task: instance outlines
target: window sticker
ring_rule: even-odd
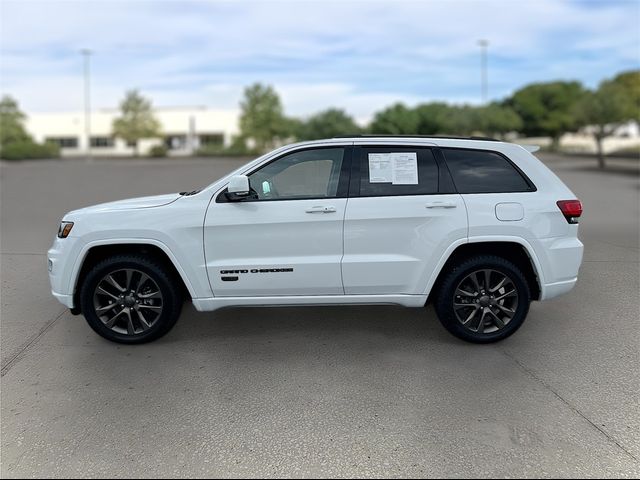
[[[398,153],[392,153],[392,184],[397,185],[418,185],[417,152],[400,152]]]
[[[368,153],[369,169],[369,183],[391,183],[393,179],[392,176],[392,166],[391,153]]]
[[[369,183],[391,183],[394,185],[418,185],[417,152],[393,152],[389,153],[368,153],[369,169]]]

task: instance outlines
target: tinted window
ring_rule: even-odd
[[[438,167],[431,149],[425,148],[391,147],[367,147],[361,149],[360,160],[360,196],[419,195],[438,193]]]
[[[335,197],[337,193],[344,154],[344,147],[307,150],[296,152],[286,155],[268,164],[249,176],[250,186],[256,193],[259,200],[272,200],[318,198],[328,198]]]
[[[531,190],[529,184],[514,166],[502,156],[496,153],[484,151],[456,149],[443,149],[449,169],[453,177],[457,190],[461,193],[490,193],[513,192],[523,192]]]
[[[49,142],[57,144],[61,148],[78,148],[78,137],[48,137],[45,140],[48,144]]]

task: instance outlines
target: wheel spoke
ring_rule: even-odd
[[[507,314],[511,317],[514,313],[515,315],[515,310],[510,308],[508,308],[503,305],[499,304],[495,304],[495,306]]]
[[[103,294],[107,295],[112,298],[116,300],[119,300],[119,298],[106,290],[101,286],[99,286],[97,290]]]
[[[113,328],[113,327],[120,316],[122,314],[125,312],[125,308],[121,308],[123,309],[121,310],[108,320],[105,324],[108,328]]]
[[[480,293],[481,289],[478,279],[477,274],[477,272],[473,272],[469,277],[474,284],[476,291]]]
[[[131,309],[125,308],[125,312],[127,316],[127,332],[130,336],[135,334],[135,330],[131,313]]]
[[[477,305],[473,305],[474,309],[473,310],[466,319],[467,320],[462,321],[462,324],[465,325],[469,323],[476,315],[479,310],[479,306]]]
[[[96,313],[103,313],[108,311],[120,305],[117,303],[111,303],[104,306],[96,308]]]
[[[490,284],[491,270],[485,269],[484,271],[483,269],[484,277],[484,288],[486,292],[489,292],[490,290]]]
[[[460,295],[468,297],[475,297],[477,296],[477,292],[475,293],[469,292],[460,288],[459,287],[456,291],[456,295]]]
[[[136,311],[138,318],[140,321],[143,331],[144,331],[148,330],[151,326],[147,321],[146,319],[140,310]]]
[[[485,324],[486,308],[482,310],[482,313],[480,317],[476,331],[478,333],[484,333]]]
[[[158,310],[162,310],[162,306],[158,306],[146,305],[139,304],[138,307],[140,309],[145,309]]]
[[[106,278],[107,281],[113,286],[121,292],[127,291],[126,290],[126,288],[121,286],[113,277],[112,275],[108,275]]]
[[[144,294],[138,294],[139,298],[144,299],[161,298],[161,294],[160,291],[155,291],[155,292]]]
[[[494,287],[489,289],[490,292],[493,293],[501,289],[507,281],[507,277],[503,277],[498,284]]]
[[[454,308],[459,309],[459,308],[470,307],[474,307],[478,306],[474,303],[464,303],[454,302]]]
[[[494,323],[498,329],[500,329],[504,328],[505,324],[502,319],[500,319],[489,307],[488,311],[492,317],[494,322]]]
[[[126,271],[125,269],[126,277],[126,290],[131,290],[132,288],[132,282],[134,270],[128,269]]]
[[[514,289],[507,292],[500,296],[495,298],[495,301],[500,301],[506,298],[510,297],[517,296],[517,291],[516,293],[515,287]]]
[[[138,294],[144,283],[151,279],[150,278],[147,274],[141,272],[141,276],[139,281],[136,287],[135,292]]]

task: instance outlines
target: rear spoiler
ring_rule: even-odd
[[[534,153],[540,150],[540,146],[536,145],[521,145],[524,149],[531,153]]]

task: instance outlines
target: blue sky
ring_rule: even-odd
[[[74,111],[82,108],[82,66],[79,48],[92,48],[92,101],[96,108],[115,107],[126,89],[138,88],[160,106],[201,105],[221,109],[236,109],[244,87],[256,81],[272,84],[280,94],[288,114],[304,116],[328,107],[344,108],[364,122],[375,111],[398,100],[411,104],[434,100],[476,103],[480,101],[480,58],[477,40],[489,39],[489,94],[492,99],[502,98],[528,82],[575,78],[590,87],[620,71],[640,68],[640,1],[515,0],[485,1],[460,0],[411,2],[397,1],[248,2],[98,1],[62,1],[0,0],[1,91],[15,96],[26,111]]]

